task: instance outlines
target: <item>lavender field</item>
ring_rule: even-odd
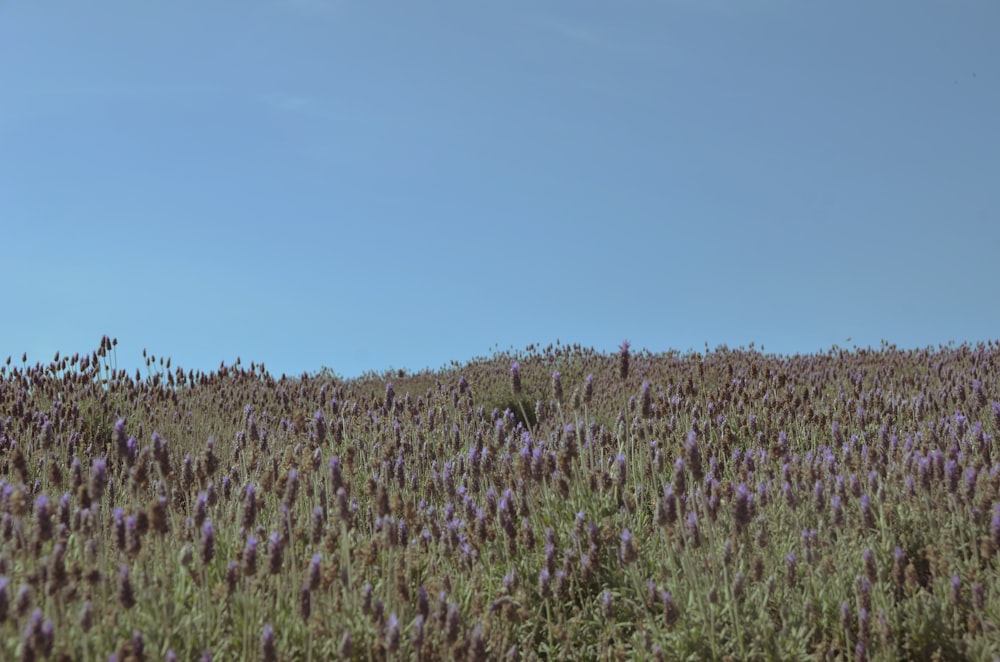
[[[206,375],[149,354],[145,370],[130,374],[117,368],[116,342],[104,337],[97,351],[34,364],[16,357],[0,367],[0,659],[148,660],[837,659],[981,660],[1000,657],[1000,454],[993,444],[1000,432],[1000,343],[904,350],[891,346],[785,357],[749,349],[653,354],[628,347],[610,356],[576,346],[529,347],[421,373],[398,371],[343,380],[330,371],[279,379],[259,364],[222,366]]]

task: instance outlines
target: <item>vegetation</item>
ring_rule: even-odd
[[[613,356],[574,346],[531,347],[430,371],[341,379],[328,368],[314,375],[274,378],[260,364],[224,366],[209,374],[185,370],[149,355],[146,375],[129,375],[114,366],[114,341],[105,337],[93,353],[0,367],[0,659],[41,659],[482,660],[495,659],[986,659],[1000,656],[1000,451],[993,445],[1000,427],[1000,343],[901,351],[893,346],[787,357],[722,347],[702,354],[633,352],[626,342]]]

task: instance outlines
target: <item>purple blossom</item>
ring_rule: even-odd
[[[797,574],[796,572],[798,559],[794,553],[790,553],[785,556],[785,558],[787,573],[787,582],[790,587],[794,587],[797,582]]]
[[[268,568],[270,574],[274,575],[279,573],[281,569],[283,559],[284,541],[278,532],[276,531],[269,536],[268,544],[269,564]]]
[[[299,597],[299,614],[303,621],[307,623],[311,613],[311,593],[308,585],[303,585],[300,590]]]
[[[319,589],[321,582],[321,565],[322,555],[316,552],[313,556],[309,565],[307,585],[311,590],[315,590]]]
[[[863,494],[860,499],[860,504],[863,526],[868,529],[874,529],[876,525],[875,518],[873,512],[870,498],[867,494]]]
[[[833,522],[835,526],[842,526],[844,522],[844,513],[842,508],[840,495],[835,494],[831,500],[831,507],[833,515]]]
[[[693,511],[688,513],[686,518],[685,525],[691,545],[696,548],[700,546],[701,541],[697,515]]]
[[[134,593],[129,576],[129,570],[127,565],[121,565],[118,580],[118,597],[121,604],[125,609],[129,609],[136,604]]]
[[[661,595],[661,600],[664,612],[664,617],[667,627],[670,628],[675,624],[679,617],[679,612],[673,600],[670,592],[665,590]]]
[[[619,347],[619,373],[620,377],[623,381],[627,379],[629,370],[630,356],[630,344],[628,340],[624,340]]]
[[[865,575],[869,582],[873,584],[877,582],[877,570],[873,553],[869,548],[862,551],[862,558],[864,563]]]
[[[688,432],[684,449],[684,453],[693,478],[698,482],[702,481],[704,477],[704,473],[702,463],[702,456],[699,444],[697,442],[697,433],[693,430]]]
[[[257,551],[258,541],[253,535],[247,539],[242,558],[244,575],[252,576],[256,573],[257,559]]]
[[[460,626],[460,615],[458,607],[454,601],[448,603],[447,611],[445,621],[445,629],[446,639],[449,644],[454,644],[458,638]]]
[[[960,470],[957,461],[952,459],[947,461],[945,465],[945,476],[948,492],[951,494],[956,494],[958,489],[960,474]]]
[[[633,563],[638,557],[638,552],[631,532],[626,528],[621,534],[620,538],[621,542],[619,552],[619,560],[626,565]]]
[[[53,530],[52,519],[52,511],[51,504],[47,496],[43,494],[37,497],[35,501],[34,508],[35,516],[38,523],[38,531],[39,539],[45,541],[51,539]]]
[[[658,523],[662,526],[669,526],[674,524],[678,518],[678,508],[677,499],[674,494],[672,485],[668,484],[665,488],[663,497],[659,501],[657,511],[657,517]]]
[[[734,505],[734,522],[737,535],[741,534],[749,524],[752,518],[751,507],[751,501],[752,497],[746,484],[740,484],[736,490],[736,495]]]
[[[215,546],[215,542],[214,529],[211,520],[206,520],[203,526],[200,549],[200,555],[203,565],[208,565],[212,560],[214,556]]]
[[[552,596],[551,588],[551,572],[546,568],[542,568],[539,573],[539,592],[544,599]]]
[[[98,502],[103,495],[108,482],[107,467],[104,458],[97,458],[92,462],[90,484],[91,498]]]
[[[315,436],[318,444],[322,445],[325,441],[327,429],[322,411],[317,411],[314,415]]]
[[[395,652],[398,650],[400,643],[400,631],[398,618],[395,613],[390,613],[386,626],[386,647],[389,652]]]
[[[826,505],[825,496],[822,480],[817,480],[814,487],[813,494],[814,505],[817,512],[823,512]]]
[[[520,395],[522,388],[520,369],[519,363],[515,361],[511,364],[510,373],[512,389],[515,395]]]
[[[275,633],[272,624],[268,623],[264,626],[261,638],[261,643],[262,657],[265,662],[276,662],[277,658],[277,652],[275,642]]]

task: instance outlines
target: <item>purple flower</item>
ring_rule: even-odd
[[[424,624],[427,618],[422,614],[418,614],[412,625],[411,634],[411,642],[415,650],[419,652],[423,648],[424,634]]]
[[[10,603],[8,588],[9,582],[7,578],[0,576],[0,625],[7,620]]]
[[[546,568],[541,568],[539,575],[539,592],[544,599],[552,596],[551,588],[551,572]]]
[[[344,487],[341,465],[338,456],[333,456],[329,461],[328,466],[332,484],[331,486],[334,493],[338,490]]]
[[[270,535],[268,547],[269,559],[269,564],[268,568],[270,574],[274,575],[280,573],[283,558],[284,542],[279,533],[276,531]]]
[[[873,554],[870,549],[865,549],[862,553],[865,571],[865,575],[869,582],[873,584],[877,582],[877,570]]]
[[[840,495],[835,494],[831,500],[831,507],[833,514],[833,522],[835,526],[842,526],[844,522],[844,513],[842,508]]]
[[[629,370],[630,354],[629,352],[630,344],[628,340],[624,340],[619,347],[620,351],[619,356],[619,370],[620,378],[623,380],[627,379]]]
[[[734,504],[734,522],[737,535],[741,534],[749,524],[751,520],[751,496],[748,488],[746,484],[740,484],[736,490],[736,496]]]
[[[262,655],[264,662],[276,662],[277,658],[277,652],[275,644],[275,635],[274,630],[271,624],[267,623],[264,627],[261,639]]]
[[[122,565],[120,569],[118,583],[118,597],[121,604],[125,609],[129,609],[136,604],[134,593],[129,577],[129,571],[128,566]]]
[[[200,554],[203,565],[207,565],[211,562],[214,555],[215,540],[214,537],[214,531],[211,520],[206,520],[203,527],[200,550]]]
[[[678,509],[677,500],[672,485],[668,484],[665,488],[663,497],[658,501],[657,516],[657,521],[662,526],[669,526],[674,524],[678,517]]]
[[[194,520],[196,526],[201,526],[205,521],[207,517],[208,501],[208,496],[206,492],[202,491],[198,495],[196,501],[196,508]]]
[[[429,601],[426,586],[422,585],[418,588],[417,597],[417,611],[425,620],[429,615]]]
[[[738,600],[743,596],[744,592],[744,588],[745,578],[743,572],[737,572],[734,578],[733,589],[733,595],[736,600]]]
[[[307,622],[311,614],[311,597],[310,590],[308,585],[302,585],[299,596],[299,614],[303,621]]]
[[[255,524],[257,515],[256,496],[256,491],[253,484],[248,484],[245,489],[245,501],[241,525],[244,530],[248,532],[252,529]]]
[[[510,372],[512,389],[515,395],[520,395],[522,388],[520,369],[519,363],[515,360],[511,365]]]
[[[299,480],[298,471],[294,468],[289,470],[287,476],[285,497],[284,502],[290,506],[294,503],[299,487]]]
[[[694,481],[701,482],[704,477],[704,473],[702,465],[702,455],[697,440],[697,434],[694,430],[688,431],[687,440],[684,449],[684,453],[691,471]]]
[[[387,382],[385,389],[385,395],[384,404],[387,411],[391,410],[393,405],[394,399],[394,388],[392,382]]]
[[[688,513],[685,523],[689,539],[691,542],[692,546],[696,548],[700,546],[700,533],[697,515],[693,511]]]
[[[677,608],[672,599],[671,592],[664,590],[661,595],[661,599],[664,611],[664,618],[668,628],[673,626],[676,622],[679,616]]]
[[[675,462],[673,476],[673,485],[676,493],[683,496],[687,491],[685,464],[684,458],[678,457]]]
[[[618,453],[615,461],[616,465],[615,484],[619,489],[623,489],[625,485],[627,475],[626,470],[626,459],[624,454]]]
[[[88,633],[92,627],[93,623],[92,605],[90,600],[85,600],[82,606],[81,606],[80,621],[79,621],[81,629],[84,633]]]
[[[641,387],[641,413],[644,419],[652,416],[651,390],[651,384],[647,381],[643,381]]]
[[[125,429],[126,425],[125,420],[120,418],[114,423],[113,430],[115,443],[119,457],[123,459],[128,458],[128,449]]]
[[[395,652],[398,650],[400,643],[400,631],[398,618],[394,612],[389,614],[389,616],[386,626],[386,647],[389,652]]]
[[[950,494],[956,494],[957,492],[960,476],[960,472],[957,461],[952,459],[947,461],[945,465],[945,477],[947,485],[947,488]]]
[[[796,507],[797,500],[795,496],[795,493],[789,481],[785,481],[782,486],[782,491],[787,505],[792,508]]]
[[[229,595],[232,594],[236,590],[239,577],[238,566],[235,561],[230,561],[227,565],[225,576],[225,581]]]
[[[321,565],[322,555],[316,552],[313,556],[309,566],[308,575],[308,587],[312,590],[316,590],[320,587],[321,581]]]
[[[611,592],[609,589],[605,589],[602,595],[601,602],[601,609],[603,616],[607,619],[611,619],[613,608],[613,597]]]
[[[814,504],[817,512],[821,512],[825,509],[826,503],[822,480],[817,480],[814,487]]]
[[[144,640],[141,631],[137,630],[133,630],[131,641],[132,647],[132,652],[135,659],[140,660],[144,659]]]
[[[975,468],[970,467],[964,472],[965,486],[965,496],[970,502],[974,500],[975,497],[978,473]]]
[[[793,553],[788,553],[785,558],[787,571],[787,580],[788,586],[793,587],[795,586],[797,579],[796,573],[797,563],[797,556]]]
[[[350,632],[348,630],[344,635],[338,648],[338,652],[341,659],[349,659],[353,657],[353,650]]]
[[[460,615],[457,604],[453,601],[448,604],[447,613],[445,620],[445,627],[446,639],[449,644],[454,644],[458,640],[460,625]]]
[[[324,443],[327,430],[324,417],[322,411],[317,411],[314,415],[315,434],[317,443],[321,445]]]
[[[108,482],[107,467],[104,458],[97,458],[92,462],[90,485],[91,498],[96,501],[99,501],[104,492]]]
[[[638,557],[638,552],[631,532],[626,528],[621,534],[620,538],[621,542],[619,552],[619,560],[626,565],[633,563]]]
[[[256,573],[257,559],[257,549],[258,541],[254,536],[250,536],[247,540],[242,557],[244,575],[252,576]]]
[[[865,528],[874,529],[876,524],[871,505],[871,499],[867,494],[863,494],[860,499],[860,503],[863,525]]]
[[[868,642],[871,637],[871,624],[868,615],[868,610],[863,607],[858,611],[858,646],[861,646],[863,651],[868,646]]]
[[[52,510],[50,502],[47,496],[43,494],[37,497],[34,505],[35,515],[38,522],[38,531],[39,539],[43,541],[51,539],[53,530],[52,519]]]

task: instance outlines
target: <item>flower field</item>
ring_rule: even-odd
[[[654,354],[624,345],[610,356],[577,346],[528,347],[420,373],[394,372],[344,380],[329,372],[276,378],[260,364],[222,366],[206,375],[148,354],[145,374],[116,368],[116,341],[104,337],[98,350],[39,363],[9,359],[0,368],[0,660],[272,660],[731,659],[978,660],[1000,658],[1000,448],[1000,343],[906,350],[891,346],[781,357],[750,349]]]

